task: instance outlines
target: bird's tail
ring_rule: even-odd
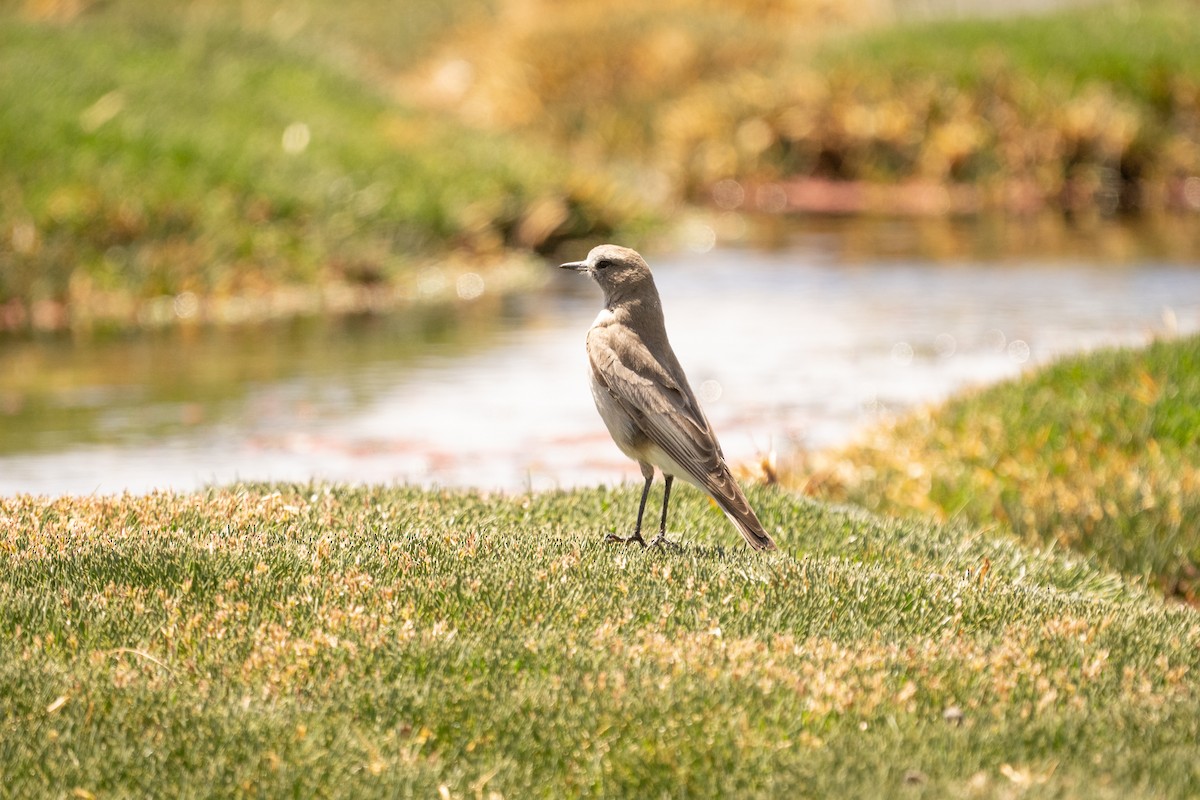
[[[739,531],[751,547],[760,551],[768,551],[777,549],[775,542],[765,530],[737,483],[726,468],[707,490],[722,510]]]

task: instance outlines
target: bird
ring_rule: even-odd
[[[561,268],[590,276],[604,292],[604,306],[586,335],[591,389],[597,410],[619,450],[639,464],[644,481],[634,532],[625,538],[610,532],[605,541],[648,546],[640,530],[656,467],[662,474],[665,482],[659,533],[650,546],[678,546],[666,537],[669,496],[676,476],[708,493],[752,548],[762,551],[777,549],[776,545],[759,520],[733,476],[714,433],[668,340],[661,300],[647,261],[635,250],[612,244],[593,247],[585,260],[560,264]]]

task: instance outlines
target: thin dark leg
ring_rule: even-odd
[[[678,543],[670,541],[666,537],[666,527],[668,511],[669,499],[673,479],[673,475],[664,475],[665,484],[659,535],[649,543],[653,546],[663,545],[673,547],[677,547]]]
[[[641,534],[641,528],[646,504],[653,477],[653,469],[651,468],[646,476],[647,470],[643,466],[643,473],[645,477],[645,482],[639,506],[635,530],[631,536],[621,537],[615,534],[608,534],[605,538],[605,542],[630,543],[637,543],[645,547],[646,543]]]
[[[665,483],[659,535],[665,535],[668,511],[669,498],[673,481],[673,475],[665,475]]]

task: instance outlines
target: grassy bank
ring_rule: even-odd
[[[973,212],[991,208],[1024,213],[1047,208],[1079,213],[1152,212],[1168,209],[1195,211],[1200,204],[1183,180],[1200,172],[1195,122],[1200,104],[1200,39],[1191,2],[1122,3],[999,20],[951,20],[889,26],[824,41],[806,63],[796,63],[738,91],[707,91],[676,111],[676,118],[695,121],[678,127],[668,149],[696,192],[727,176],[760,183],[814,178],[909,187],[909,192],[888,192],[859,199],[849,209],[924,213]],[[745,133],[734,146],[714,152],[713,130],[723,127]],[[804,203],[800,192],[788,191],[787,200]],[[768,193],[765,202],[787,205]]]
[[[413,2],[394,10],[373,0],[279,5],[263,0],[39,3],[0,1],[0,317],[0,329],[103,328],[348,311],[413,301],[422,266],[456,257],[458,273],[588,239],[636,240],[675,200],[715,202],[726,209],[951,212],[1064,209],[1083,214],[1200,207],[1197,119],[1200,109],[1200,34],[1186,0],[1157,0],[1002,20],[883,24],[884,8],[872,4],[673,1],[650,9],[636,3]],[[522,273],[517,269],[494,275],[493,288]],[[874,194],[862,186],[897,187]]]
[[[794,479],[818,496],[846,500],[881,512],[927,514],[973,526],[1001,526],[1030,541],[1079,550],[1126,574],[1143,577],[1167,592],[1196,602],[1200,593],[1200,336],[1173,341],[1160,341],[1143,350],[1115,350],[1068,358],[1024,377],[954,399],[942,407],[908,416],[855,446],[799,471]]]
[[[263,486],[177,496],[0,500],[0,753],[6,790],[18,795],[325,796],[754,796],[1191,797],[1200,789],[1200,620],[1192,609],[1172,608],[1063,552],[1039,554],[990,535],[880,519],[757,491],[753,497],[784,549],[767,559],[743,551],[721,515],[692,492],[679,492],[676,523],[686,543],[681,552],[615,550],[598,542],[604,532],[628,521],[637,497],[632,490],[561,493],[506,499],[404,490]]]
[[[574,169],[551,153],[503,136],[480,136],[457,123],[389,98],[377,86],[290,41],[230,24],[224,17],[194,19],[181,10],[172,20],[128,18],[118,8],[66,21],[29,21],[22,13],[0,13],[0,252],[0,329],[116,326],[156,322],[165,296],[167,316],[223,321],[245,310],[244,298],[274,297],[258,316],[370,306],[373,301],[400,302],[418,295],[418,268],[456,251],[459,271],[476,270],[511,253],[548,249],[564,239],[635,226],[639,206],[603,176]],[[511,273],[495,271],[494,287]],[[306,289],[291,297],[279,289]],[[182,309],[169,301],[184,295]]]
[[[1196,124],[1200,101],[1200,31],[1194,23],[1195,4],[1184,0],[1102,4],[1003,19],[893,21],[880,5],[839,3],[710,3],[688,0],[615,14],[607,0],[588,0],[559,13],[500,15],[494,24],[452,30],[439,64],[469,61],[478,77],[444,92],[446,103],[474,120],[506,129],[548,131],[578,153],[639,160],[664,173],[678,196],[707,201],[714,184],[731,178],[751,188],[744,200],[717,195],[718,204],[778,211],[796,207],[815,210],[941,213],[1002,209],[1025,213],[1044,208],[1101,214],[1200,208],[1194,184],[1189,191],[1184,179],[1200,172]],[[901,187],[851,200],[801,184],[813,179]]]

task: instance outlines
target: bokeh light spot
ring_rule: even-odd
[[[463,300],[474,300],[481,296],[485,290],[485,284],[483,278],[476,273],[470,272],[459,276],[456,281],[456,292],[459,298]]]
[[[175,315],[180,319],[189,319],[193,318],[197,315],[200,306],[199,299],[195,293],[189,291],[185,291],[175,296],[173,303]]]
[[[1007,351],[1009,357],[1014,361],[1018,363],[1022,363],[1027,362],[1031,354],[1031,347],[1024,341],[1019,339],[1015,339],[1008,344]]]
[[[311,133],[309,127],[305,124],[298,121],[289,125],[284,131],[282,138],[282,148],[288,155],[297,155],[305,151],[311,142]]]
[[[1183,188],[1183,195],[1186,205],[1193,210],[1200,210],[1200,176],[1191,176],[1185,180]]]
[[[788,207],[788,196],[783,187],[776,184],[765,184],[757,189],[755,199],[758,209],[767,213],[782,213]]]
[[[738,181],[731,179],[726,179],[718,182],[713,186],[712,191],[713,200],[718,207],[724,210],[733,210],[741,207],[745,200],[745,191]]]

